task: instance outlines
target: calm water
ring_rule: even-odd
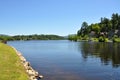
[[[7,43],[17,48],[25,57],[31,63],[32,67],[40,73],[44,75],[44,79],[42,80],[120,80],[120,44],[118,43],[103,43],[85,42],[72,42],[65,40],[50,40],[46,41],[12,41]]]

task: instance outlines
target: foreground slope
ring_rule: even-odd
[[[19,58],[14,50],[14,49],[7,45],[0,43],[0,80],[28,80],[28,77],[22,64],[21,63]]]

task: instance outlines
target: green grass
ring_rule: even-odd
[[[10,47],[10,46],[0,43],[0,80],[28,80],[28,76],[27,73],[26,73],[24,68],[20,61],[20,60],[13,48]]]

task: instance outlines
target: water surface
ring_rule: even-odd
[[[44,75],[44,79],[42,80],[120,80],[120,44],[118,43],[108,43],[82,42],[73,42],[65,40],[45,40],[47,41],[41,40],[43,41],[12,41],[8,42],[8,44],[13,46],[23,54],[23,56],[25,56],[28,62],[29,61],[31,63],[32,67],[40,73]]]

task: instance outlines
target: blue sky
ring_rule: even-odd
[[[69,34],[73,34],[77,32],[78,29],[80,29],[82,22],[85,21],[89,23],[89,24],[99,22],[101,17],[105,17],[110,18],[112,14],[112,13],[116,13],[120,14],[120,0],[0,0],[0,34],[14,35],[18,35],[18,34],[22,35],[37,34],[55,34],[63,36],[65,36]]]

